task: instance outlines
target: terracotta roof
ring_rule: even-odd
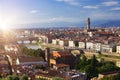
[[[103,35],[110,34],[114,34],[111,32],[107,32],[101,31],[103,32],[97,32],[97,34],[105,34]]]
[[[60,68],[61,67],[69,67],[69,65],[65,64],[56,64],[55,66]]]
[[[102,73],[100,74],[105,75],[116,74],[119,72],[117,71],[110,71],[108,72]]]
[[[41,57],[20,57],[19,60],[21,62],[34,62],[43,61],[45,60]]]
[[[8,64],[8,61],[4,60],[2,60],[1,59],[0,64]]]
[[[62,51],[58,52],[53,52],[53,57],[62,57],[71,56],[71,54],[69,52],[65,51]]]
[[[39,72],[35,75],[39,75],[51,78],[57,76],[62,77],[63,75],[63,74],[56,70],[50,70],[46,72]]]

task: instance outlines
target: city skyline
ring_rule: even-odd
[[[92,18],[93,21],[98,20],[119,20],[120,18],[120,1],[118,0],[96,0],[98,1],[94,0],[0,0],[0,23],[9,24],[11,25],[16,24],[21,24],[38,23],[48,23],[61,22],[78,23],[78,22],[81,23],[85,21],[88,17]]]

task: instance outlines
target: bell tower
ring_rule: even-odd
[[[86,26],[87,30],[90,30],[90,18],[88,18],[87,21],[87,28]]]

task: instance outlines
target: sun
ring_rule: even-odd
[[[7,31],[10,27],[10,22],[6,20],[1,20],[0,18],[0,29],[4,31]]]
[[[8,28],[8,24],[4,22],[0,22],[0,29],[3,30],[7,30]]]

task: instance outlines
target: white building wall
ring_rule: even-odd
[[[69,47],[75,47],[74,41],[69,41]]]
[[[35,40],[33,40],[32,43],[37,43],[37,41]]]
[[[46,39],[49,37],[45,36],[40,36],[39,39],[39,41],[45,42],[46,44]]]
[[[91,42],[87,42],[86,45],[86,49],[91,50],[93,50],[93,43]]]
[[[18,51],[17,47],[15,46],[17,45],[5,45],[4,47],[6,51]]]
[[[17,41],[18,44],[22,44],[22,41]]]
[[[101,51],[101,43],[96,43],[96,47],[95,45],[96,51]]]
[[[64,46],[64,41],[60,40],[59,43],[59,45]]]
[[[120,67],[120,61],[116,61],[116,66]]]
[[[112,54],[112,47],[109,46],[111,45],[104,45],[103,43],[101,50],[102,48],[102,52],[106,52],[107,53],[111,52]]]
[[[22,42],[25,44],[29,44],[31,42],[28,40]]]
[[[16,65],[20,65],[19,59],[17,57],[16,64]]]
[[[83,48],[84,50],[85,46],[85,42],[79,42],[79,48]]]
[[[115,52],[120,53],[120,46],[117,46],[117,51]]]
[[[57,44],[57,40],[53,39],[52,42],[52,44],[56,45]]]

